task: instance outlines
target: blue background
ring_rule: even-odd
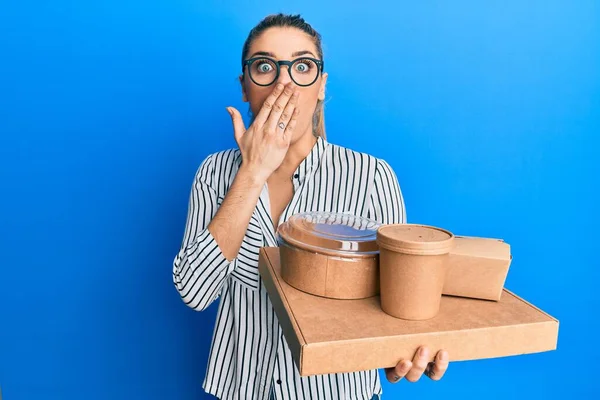
[[[446,398],[564,398],[589,397],[598,392],[598,243],[598,135],[600,131],[600,4],[595,1],[491,1],[415,2],[369,1],[367,6],[350,6],[342,2],[306,1],[295,7],[282,7],[279,0],[256,3],[178,0],[24,1],[3,2],[0,17],[0,384],[5,399],[208,399],[201,389],[217,305],[200,314],[183,305],[171,282],[172,261],[182,237],[190,187],[197,166],[208,153],[235,145],[226,106],[233,105],[246,112],[237,80],[241,47],[248,32],[266,13],[299,12],[322,33],[329,80],[326,114],[329,141],[388,159],[398,175],[405,196],[410,222],[435,224],[462,234],[503,238],[511,244],[514,260],[505,286],[561,320],[558,351],[526,356],[453,363],[442,382],[384,384],[385,399],[442,396]]]

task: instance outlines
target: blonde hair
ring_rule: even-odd
[[[324,117],[324,101],[318,99],[317,105],[315,111],[313,115],[313,135],[317,137],[321,137],[326,140],[325,124]]]

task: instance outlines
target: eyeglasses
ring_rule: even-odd
[[[323,61],[314,58],[306,57],[298,58],[292,61],[282,60],[276,60],[266,57],[256,57],[244,61],[243,66],[248,66],[248,73],[252,81],[259,86],[268,86],[274,83],[279,77],[282,65],[288,66],[288,72],[293,82],[299,86],[309,86],[315,83],[319,75],[323,70],[324,65]]]

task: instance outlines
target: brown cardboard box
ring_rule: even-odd
[[[381,310],[379,296],[358,300],[341,300],[319,297],[298,290],[287,284],[280,276],[279,248],[261,248],[259,266],[260,274],[266,287],[301,376],[332,373],[350,372],[395,366],[401,358],[412,358],[419,345],[427,345],[434,355],[440,349],[448,350],[451,361],[480,359],[549,351],[556,349],[559,325],[557,320],[508,291],[504,290],[498,302],[449,296],[443,296],[439,313],[435,318],[422,321],[408,321],[392,317]]]
[[[498,301],[501,297],[511,261],[510,246],[501,240],[475,237],[456,236],[454,240],[454,247],[450,254],[450,263],[447,273],[442,293],[446,295],[451,295],[465,297]]]

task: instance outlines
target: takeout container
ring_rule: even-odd
[[[375,296],[399,279],[382,277],[402,271],[380,271],[381,257],[380,252],[381,242],[384,248],[389,241],[384,238],[377,242],[377,231],[387,232],[391,225],[380,224],[375,221],[345,213],[321,212],[307,212],[293,216],[278,227],[278,241],[282,262],[282,277],[291,286],[314,295],[339,299],[357,299]],[[454,235],[449,253],[449,261],[441,294],[470,298],[499,301],[512,259],[510,245],[502,240]],[[421,298],[418,308],[434,307],[434,304],[423,305]],[[391,305],[388,309],[392,314],[409,316],[393,310]],[[423,257],[415,259],[425,261],[443,257],[428,258]],[[428,227],[441,232],[451,233],[438,228]],[[422,309],[415,312],[422,315],[426,312]],[[400,256],[400,260],[406,260],[410,258]],[[390,299],[384,293],[383,298]]]
[[[377,234],[377,242],[380,248],[381,306],[384,312],[395,317],[410,320],[423,320],[435,317],[439,311],[441,298],[450,259],[450,252],[453,248],[454,240],[454,235],[446,230],[430,226],[410,224],[393,224],[380,227]]]
[[[286,283],[302,291],[319,296],[338,299],[360,299],[375,296],[379,293],[379,248],[377,242],[377,230],[381,225],[375,221],[350,214],[321,212],[307,212],[295,215],[279,226],[277,233],[282,268],[281,274]]]
[[[447,273],[442,294],[486,300],[499,301],[501,297],[512,260],[511,249],[510,245],[501,239],[460,236],[456,235],[454,241],[454,246],[450,253],[450,265]]]

